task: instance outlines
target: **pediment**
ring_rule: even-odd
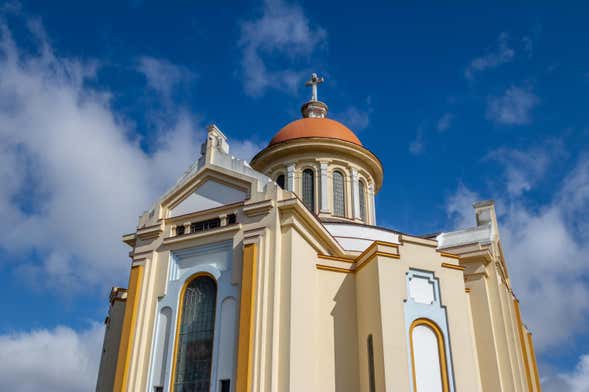
[[[162,199],[161,205],[163,214],[162,217],[170,218],[206,210],[240,202],[249,199],[252,191],[253,182],[251,178],[223,170],[218,170],[211,168],[205,168],[178,186]]]
[[[246,199],[248,195],[246,191],[219,181],[214,179],[208,179],[201,182],[195,190],[190,193],[170,210],[169,217],[174,217],[187,214],[218,207],[229,204],[237,203]]]

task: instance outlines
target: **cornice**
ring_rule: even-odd
[[[164,245],[174,245],[185,242],[206,237],[218,235],[230,232],[238,231],[242,229],[242,224],[238,223],[213,229],[194,233],[190,233],[178,236],[169,237],[164,239],[163,242]]]
[[[364,169],[370,173],[376,183],[375,192],[381,188],[384,174],[384,170],[381,162],[378,157],[369,150],[364,147],[348,142],[336,139],[329,139],[318,137],[309,137],[290,140],[267,147],[261,151],[252,159],[251,164],[254,169],[264,172],[270,168],[269,163],[280,160],[298,160],[290,158],[293,155],[304,154],[311,151],[314,153],[324,153],[328,155],[344,154],[354,158],[363,163]],[[319,156],[310,158],[316,161],[332,159],[328,156]]]
[[[425,246],[436,248],[438,246],[438,242],[435,240],[431,240],[419,237],[417,237],[405,234],[399,234],[399,240],[401,244],[408,243],[410,243]]]
[[[163,232],[163,222],[158,223],[158,224],[150,226],[139,228],[136,233],[136,237],[142,240],[146,240],[156,238]]]
[[[324,246],[329,252],[339,256],[344,256],[345,252],[341,246],[337,241],[322,224],[317,217],[310,212],[302,203],[297,197],[278,201],[276,205],[280,212],[280,222],[282,226],[292,226],[299,231],[303,235],[307,235],[300,230],[307,231],[312,235],[308,238],[311,244],[317,242]],[[318,252],[325,252],[325,250],[317,249]]]
[[[266,215],[274,207],[274,203],[272,199],[268,199],[260,201],[251,203],[244,204],[243,209],[244,214],[249,217],[257,216],[262,215]]]
[[[208,219],[209,217],[213,218],[223,214],[224,213],[237,213],[238,208],[244,204],[244,201],[243,201],[233,203],[194,212],[164,219],[165,224],[171,224],[188,221],[192,221],[196,219]]]

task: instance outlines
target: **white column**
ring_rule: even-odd
[[[320,197],[320,212],[325,213],[329,213],[328,200],[328,180],[327,176],[328,170],[328,162],[320,162],[320,188],[321,192]]]
[[[370,204],[369,207],[369,212],[371,221],[370,224],[375,225],[376,225],[375,201],[374,187],[373,183],[368,186],[369,195],[368,196],[368,200]]]
[[[361,219],[360,213],[359,196],[359,177],[357,169],[353,168],[351,170],[352,186],[353,208],[353,217],[356,219]]]
[[[295,164],[294,162],[287,164],[287,170],[286,187],[288,191],[295,192]]]

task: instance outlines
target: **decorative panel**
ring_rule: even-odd
[[[439,280],[433,272],[414,269],[410,269],[406,275],[407,291],[408,295],[404,305],[405,320],[406,328],[409,366],[412,392],[428,392],[432,391],[455,392],[450,346],[450,337],[448,327],[446,309],[441,300]],[[442,356],[439,350],[443,350]],[[431,373],[434,369],[436,373]]]
[[[425,277],[416,276],[409,278],[409,295],[414,301],[418,303],[430,305],[435,301],[434,286],[433,282]]]

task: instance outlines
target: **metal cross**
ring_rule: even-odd
[[[310,80],[305,83],[305,86],[311,86],[312,88],[312,95],[311,100],[314,101],[318,101],[317,94],[317,85],[318,85],[324,82],[324,78],[322,77],[318,77],[317,73],[313,73]]]

